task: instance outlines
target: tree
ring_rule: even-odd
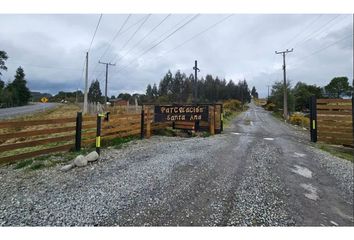
[[[153,98],[152,88],[150,84],[148,84],[146,91],[146,95],[148,99],[148,100],[152,100]]]
[[[100,85],[98,80],[97,79],[94,81],[92,81],[90,87],[89,86],[88,99],[91,103],[92,102],[96,103],[101,102],[102,98],[102,93],[100,89]]]
[[[5,83],[1,80],[0,81],[0,92],[1,94],[1,90],[5,87]]]
[[[276,105],[276,109],[278,109],[278,110],[283,108],[283,104],[284,98],[283,100],[284,89],[284,85],[282,81],[277,81],[279,82],[275,82],[272,86],[271,94],[270,98],[270,102],[274,103]],[[291,84],[289,80],[287,83],[287,93],[288,99],[287,97],[288,103],[288,110],[289,112],[294,111],[294,96],[292,91],[291,90]]]
[[[251,92],[252,97],[254,98],[258,98],[258,94],[256,90],[255,86],[253,86]]]
[[[158,90],[156,85],[155,82],[152,88],[152,95],[155,100],[158,96]]]
[[[309,109],[309,98],[315,94],[316,98],[320,98],[322,97],[321,88],[316,86],[317,85],[306,85],[308,84],[302,82],[298,82],[295,86],[293,90],[292,89],[293,93],[295,102],[295,110],[298,111],[304,111],[305,109]]]
[[[118,98],[120,98],[124,100],[129,101],[130,100],[132,96],[128,93],[120,93],[118,96]]]
[[[348,78],[346,77],[336,77],[332,79],[330,83],[326,86],[324,88],[328,96],[329,97],[336,98],[340,98],[343,96],[351,96],[351,89],[352,89],[349,84]]]
[[[1,70],[7,71],[7,67],[5,66],[5,62],[8,58],[7,53],[4,51],[0,51],[0,69]],[[0,70],[0,77],[2,76],[2,74]],[[1,81],[1,78],[0,79]]]
[[[31,96],[30,92],[26,85],[27,81],[25,79],[25,75],[24,71],[20,65],[16,71],[15,78],[13,82],[8,85],[9,90],[12,92],[13,96],[13,104],[16,106],[22,106],[28,104],[29,100]]]

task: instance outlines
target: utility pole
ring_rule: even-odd
[[[85,85],[84,98],[83,113],[86,114],[88,110],[88,52],[86,52],[86,66],[85,81]]]
[[[283,69],[284,87],[284,91],[283,102],[284,100],[283,107],[283,116],[286,122],[288,120],[287,97],[287,92],[286,75],[286,70],[285,55],[288,53],[293,52],[293,49],[289,50],[287,49],[284,51],[280,51],[282,52],[275,51],[275,54],[282,54],[283,58]]]
[[[79,90],[78,88],[76,92],[76,97],[75,102],[77,105],[78,101],[78,90]]]
[[[267,101],[269,101],[269,89],[270,85],[267,85],[268,89],[268,94]]]
[[[197,60],[195,60],[195,66],[193,68],[195,71],[194,83],[193,86],[194,84],[193,95],[193,102],[196,103],[197,99],[197,72],[200,72],[200,70],[197,66]]]
[[[107,98],[108,100],[107,96],[107,92],[108,76],[108,68],[109,64],[111,66],[115,66],[115,64],[107,63],[99,61],[99,64],[105,64],[106,66],[106,73],[105,88],[105,104],[107,104]]]

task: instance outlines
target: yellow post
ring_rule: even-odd
[[[209,126],[210,134],[213,135],[215,134],[215,115],[214,108],[213,106],[209,106]]]

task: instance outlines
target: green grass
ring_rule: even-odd
[[[26,160],[18,162],[14,168],[15,169],[20,169],[30,165],[33,163],[33,159],[28,159],[30,160]]]
[[[177,136],[177,132],[173,129],[170,127],[167,128],[154,130],[154,135],[159,135],[164,136],[173,137]]]
[[[271,113],[272,115],[273,116],[278,119],[282,121],[283,121],[282,113],[280,112],[275,111]]]
[[[334,156],[344,159],[349,161],[354,162],[354,156],[353,158],[354,149],[345,148],[332,146],[327,144],[321,143],[316,143],[315,146],[320,149],[329,153]]]
[[[127,136],[129,137],[116,138],[108,140],[104,140],[103,138],[101,145],[103,147],[112,146],[116,149],[121,149],[124,144],[132,141],[138,139],[138,137],[134,136]]]
[[[31,170],[36,170],[41,169],[45,167],[45,164],[40,162],[37,162],[33,164],[29,167]]]
[[[228,127],[231,123],[233,119],[241,113],[242,112],[237,111],[233,111],[233,112],[230,113],[232,114],[225,115],[223,119],[223,123],[224,127]]]

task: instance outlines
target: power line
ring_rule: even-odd
[[[151,15],[151,14],[146,15],[148,16],[143,17],[144,20],[143,21],[138,27],[136,30],[131,36],[123,45],[120,49],[119,52],[123,50],[126,47],[136,34],[142,27]],[[105,71],[101,71],[97,76],[97,78],[101,77],[101,76],[104,72]],[[115,57],[113,58],[112,58],[110,62],[112,62],[117,58]]]
[[[328,35],[330,29],[331,29],[335,26],[342,22],[342,21],[346,19],[344,18],[340,19],[342,20],[337,21],[337,23],[335,23],[330,26],[326,28],[322,29],[322,31],[321,31],[316,35],[319,36],[324,32],[327,32]]]
[[[308,24],[302,29],[300,30],[302,31],[297,32],[297,34],[295,35],[286,42],[288,42],[287,45],[288,45],[293,41],[304,33],[306,29],[307,29],[311,26],[316,22],[324,15],[321,14],[317,16],[318,17],[313,18],[311,22]],[[284,43],[283,46],[285,45]],[[274,54],[273,56],[275,56]]]
[[[175,29],[175,27],[180,25],[182,23],[187,19],[190,17],[188,16],[185,17],[181,20],[179,21],[175,24],[167,31],[166,31],[159,35],[156,39],[151,42],[153,44],[159,41],[160,38],[164,36],[164,35],[169,33],[170,31]],[[105,72],[103,71],[102,70],[98,76],[98,78]],[[118,69],[117,73],[119,71]]]
[[[329,24],[329,23],[333,21],[340,16],[339,13],[338,15],[328,21],[323,25],[315,31],[311,33],[301,40],[296,43],[294,47],[304,44],[306,42],[311,39],[312,36],[319,31]]]
[[[148,14],[144,20],[138,27],[136,30],[131,36],[123,45],[121,48],[122,51],[130,42],[135,36],[137,33],[142,27],[144,25],[151,15],[152,14]],[[117,57],[115,57],[109,62],[113,62]],[[118,61],[120,60],[119,58]]]
[[[216,26],[227,20],[229,18],[235,14],[231,14],[229,15],[215,23],[211,25],[205,29],[201,31],[185,41],[181,43],[172,49],[171,49],[164,53],[165,54],[167,54],[184,45],[194,39],[201,35],[210,30]]]
[[[92,46],[92,44],[94,40],[96,34],[102,18],[102,14],[101,13],[96,27],[96,28],[90,44],[89,48],[87,52],[90,52],[90,50]]]
[[[116,33],[110,42],[107,46],[106,50],[104,52],[99,59],[100,62],[102,59],[106,54],[111,47],[113,42],[115,41],[118,36],[126,32],[127,32],[133,27],[142,21],[147,17],[145,16],[141,18],[140,19],[129,26],[124,30],[123,30],[125,26],[130,18],[132,14],[129,14],[123,23],[120,28]],[[105,72],[103,71],[99,71],[100,73],[95,77],[98,78]],[[99,64],[97,62],[93,70],[96,70]]]
[[[125,56],[135,48],[144,40],[158,27],[164,22],[168,19],[167,18],[171,16],[171,14],[169,14],[164,18],[156,25],[141,39],[131,48],[122,56],[121,57],[120,59],[124,58]]]
[[[175,47],[165,52],[161,55],[157,57],[157,58],[161,58],[161,57],[166,55],[175,50],[178,48],[179,48],[196,38],[210,30],[228,19],[235,14],[231,14],[225,17],[213,24],[209,26],[205,29],[192,36],[192,37],[186,40],[179,44]],[[155,59],[153,60],[156,60],[156,58]]]
[[[323,51],[332,46],[338,43],[339,42],[340,42],[349,38],[349,37],[353,37],[353,34],[349,34],[351,35],[348,35],[345,37],[330,44],[324,47],[319,49],[304,57],[299,59],[299,60],[303,61],[303,60],[308,58]]]
[[[122,30],[125,26],[131,16],[131,14],[129,14],[117,32],[112,39],[108,45],[106,49],[99,59],[99,61],[102,60],[102,59],[109,49],[110,49],[111,45],[116,38],[118,37]],[[128,29],[133,26],[132,24]]]
[[[177,32],[196,19],[200,14],[197,14],[195,15],[185,23],[176,29],[161,40],[159,41],[151,47],[146,50],[139,55],[139,56],[135,58],[126,65],[121,68],[120,70],[122,70],[126,68],[128,66],[133,62],[146,54],[153,49],[159,45],[163,42],[165,41]]]

